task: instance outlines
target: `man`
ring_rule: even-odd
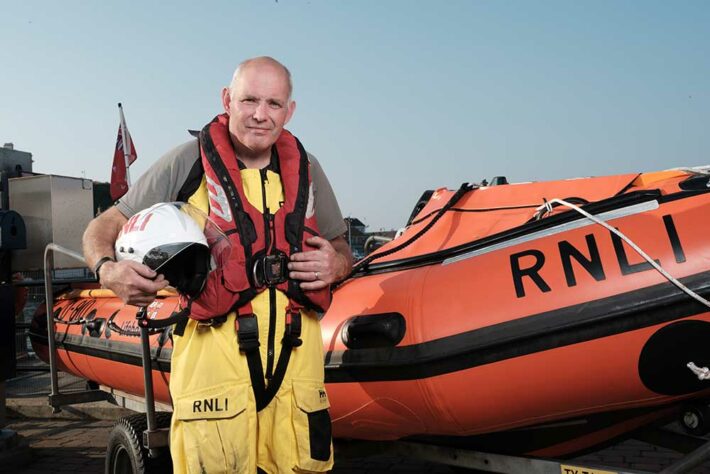
[[[174,410],[171,432],[171,450],[175,472],[253,472],[258,468],[267,472],[325,472],[333,466],[327,396],[323,387],[323,354],[319,323],[313,309],[325,310],[329,302],[329,285],[347,276],[353,261],[343,234],[347,230],[329,184],[317,162],[284,127],[295,111],[289,70],[271,57],[259,57],[242,62],[235,72],[231,84],[221,92],[225,113],[203,128],[199,139],[178,147],[159,160],[116,205],[92,221],[84,234],[84,252],[88,265],[95,269],[102,285],[113,290],[127,304],[147,306],[169,282],[144,265],[129,261],[114,262],[114,243],[121,228],[134,213],[157,202],[183,200],[204,209],[230,237],[233,247],[226,267],[212,273],[203,294],[191,304],[191,320],[174,332],[170,387]]]

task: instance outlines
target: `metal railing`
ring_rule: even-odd
[[[62,405],[108,400],[112,401],[112,395],[102,389],[95,389],[76,391],[69,393],[60,393],[58,383],[55,321],[54,316],[54,305],[52,272],[53,268],[52,256],[54,252],[63,253],[85,264],[83,255],[50,242],[45,249],[44,264],[45,292],[49,357],[51,381],[51,392],[48,398],[54,413],[60,412]],[[144,324],[139,324],[141,341],[144,388],[147,428],[143,433],[142,445],[148,449],[151,456],[159,455],[156,449],[168,446],[168,428],[157,428],[156,411],[152,380],[152,367],[149,342],[149,324]],[[140,308],[136,316],[138,320],[147,318],[145,308]],[[150,323],[155,324],[157,320]]]
[[[16,373],[27,372],[49,372],[49,365],[40,365],[31,362],[38,362],[38,360],[31,350],[31,347],[28,343],[29,331],[31,324],[27,322],[20,321],[16,321],[15,326],[15,355],[17,363],[16,368]]]
[[[53,278],[52,274],[53,268],[53,254],[57,252],[71,257],[85,264],[85,260],[81,254],[51,242],[45,247],[44,260],[44,279],[49,357],[51,385],[51,392],[48,397],[49,404],[52,408],[54,413],[60,413],[62,405],[107,400],[108,394],[101,390],[90,390],[74,391],[67,393],[60,393],[59,389],[56,344],[56,331],[54,321],[54,311]]]

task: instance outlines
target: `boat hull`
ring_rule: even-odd
[[[611,230],[573,211],[550,208],[547,216],[521,201],[534,202],[542,194],[588,202],[584,208],[629,238],[694,294],[707,298],[710,293],[710,255],[709,230],[710,195],[695,176],[676,172],[563,182],[514,188],[474,190],[465,194],[457,212],[445,212],[429,232],[425,227],[453,192],[436,192],[403,236],[378,251],[382,256],[335,290],[332,306],[321,320],[325,358],[325,371],[335,437],[376,440],[413,438],[480,448],[494,439],[509,452],[558,456],[580,451],[676,413],[683,401],[710,397],[710,381],[700,381],[685,365],[710,366],[710,315],[709,308],[672,283]],[[135,309],[100,290],[65,294],[55,305],[59,363],[64,370],[108,386],[139,395],[143,392],[139,339],[108,330],[108,322],[135,331]],[[153,377],[156,399],[169,404],[168,380],[171,343],[165,333],[151,336],[154,363]],[[152,317],[165,318],[177,308],[177,297],[164,294],[149,309]],[[42,334],[42,318],[39,314],[31,333],[36,352],[46,360],[46,330]],[[501,208],[486,208],[490,202],[504,203]]]

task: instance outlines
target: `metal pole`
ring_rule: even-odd
[[[348,244],[352,252],[352,242],[351,225],[351,221],[352,219],[349,215],[347,220],[348,226]]]
[[[53,297],[52,278],[51,274],[52,270],[53,244],[48,244],[45,249],[44,262],[44,268],[45,296],[49,358],[51,385],[50,400],[59,393],[58,383],[57,362],[55,336],[55,331],[53,309]],[[62,408],[52,405],[52,412],[56,414],[60,412]]]
[[[704,445],[688,454],[673,464],[662,470],[660,474],[678,474],[682,473],[693,472],[692,470],[710,458],[710,440],[704,444]]]
[[[130,187],[131,185],[129,168],[130,164],[129,160],[130,152],[131,141],[127,135],[128,130],[125,122],[125,118],[123,113],[122,104],[120,103],[118,104],[120,115],[120,123],[122,138],[122,144],[124,156],[125,172],[127,186]]]
[[[141,307],[137,313],[136,318],[139,322],[140,330],[144,384],[145,399],[147,423],[147,432],[152,433],[156,430],[155,409],[152,375],[152,368],[149,335],[149,330],[147,326],[140,324],[141,320],[146,319],[146,307]],[[158,453],[151,449],[151,455],[155,455]]]
[[[44,259],[44,273],[45,295],[48,341],[51,383],[51,392],[49,398],[51,402],[59,393],[57,361],[53,307],[54,300],[53,295],[52,273],[53,265],[53,254],[55,250],[68,255],[84,263],[85,261],[82,255],[62,247],[53,243],[49,243],[45,248]],[[58,413],[62,410],[59,405],[52,405],[53,413]]]
[[[5,210],[9,210],[9,180],[6,171],[0,171],[0,185],[2,193],[1,198],[0,205],[0,209]]]

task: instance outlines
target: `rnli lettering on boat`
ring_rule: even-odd
[[[558,241],[558,255],[564,274],[567,287],[573,287],[577,285],[577,279],[572,261],[576,261],[583,269],[597,281],[602,281],[606,279],[605,269],[595,236],[588,233],[585,237],[586,249],[580,250],[566,240]],[[520,298],[527,296],[525,285],[526,278],[533,283],[541,292],[548,292],[552,290],[548,283],[540,274],[541,269],[545,266],[547,259],[545,254],[539,249],[530,249],[510,255],[510,264],[516,296]],[[649,262],[631,263],[621,238],[615,234],[609,232],[613,246],[616,262],[623,276],[650,270],[654,268]],[[686,259],[673,219],[671,215],[664,215],[663,220],[665,232],[672,249],[676,263],[683,263]]]
[[[193,413],[220,412],[228,410],[228,398],[210,398],[199,400],[193,400]]]
[[[131,332],[135,332],[140,330],[140,328],[137,323],[136,321],[123,321],[120,326],[121,330]]]
[[[96,315],[96,302],[94,301],[85,300],[76,302],[69,305],[56,313],[56,316],[60,319],[66,321],[74,321],[82,319],[86,319],[93,314]]]

